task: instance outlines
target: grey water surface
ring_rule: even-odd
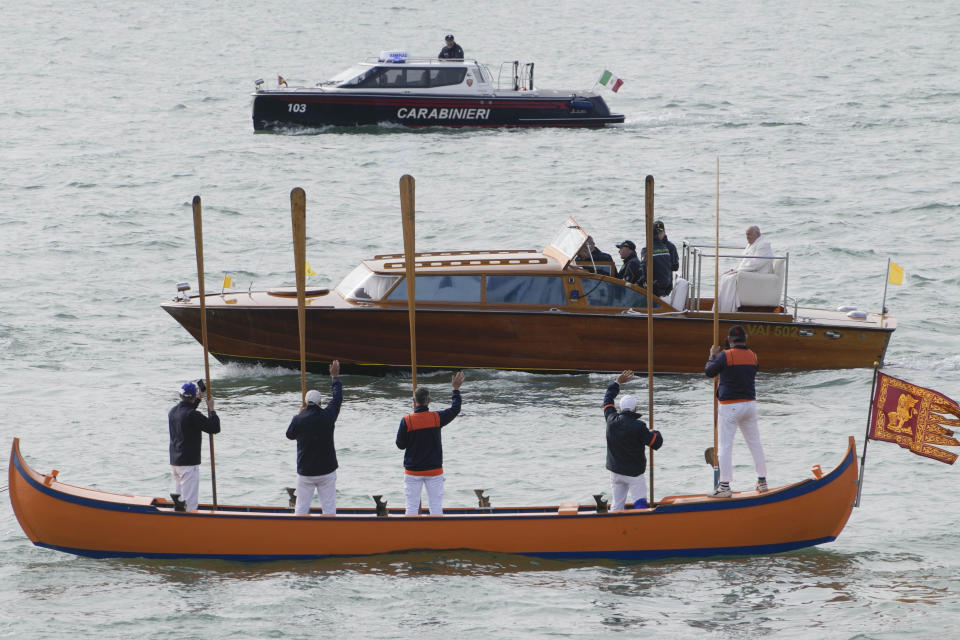
[[[417,178],[418,249],[542,248],[568,214],[577,218],[607,251],[624,238],[642,241],[644,175],[656,177],[656,209],[672,241],[713,242],[717,158],[720,164],[721,243],[741,246],[745,227],[757,223],[778,253],[790,252],[790,293],[806,305],[880,310],[888,257],[906,269],[905,284],[888,288],[887,305],[898,321],[884,371],[960,399],[957,238],[960,209],[960,4],[938,1],[584,3],[572,2],[294,2],[73,2],[24,0],[4,3],[0,23],[0,263],[4,301],[0,311],[0,445],[19,437],[28,463],[43,472],[57,467],[64,482],[120,493],[163,496],[170,491],[166,415],[180,383],[203,376],[202,347],[160,309],[181,280],[197,284],[190,199],[203,197],[207,288],[229,273],[239,288],[294,284],[288,194],[295,185],[306,189],[310,284],[335,284],[366,256],[402,250],[397,179],[406,172]],[[602,637],[949,638],[960,614],[958,470],[882,442],[870,445],[862,502],[835,543],[782,555],[658,562],[550,561],[477,553],[425,554],[258,564],[206,561],[92,560],[34,547],[20,528],[0,485],[0,638]],[[407,130],[385,128],[253,134],[249,94],[257,77],[310,85],[386,48],[435,56],[447,32],[496,72],[502,60],[535,61],[539,87],[589,89],[607,68],[626,83],[605,98],[627,122],[601,130]],[[555,376],[468,371],[462,415],[444,433],[447,505],[473,505],[475,488],[487,488],[495,505],[556,503],[608,490],[600,403],[609,375]],[[220,502],[282,505],[294,478],[295,449],[283,433],[300,402],[297,372],[212,363],[212,383],[224,431],[215,441]],[[763,374],[758,378],[762,431],[773,486],[838,463],[850,434],[863,446],[871,370]],[[340,505],[372,505],[371,493],[402,503],[402,459],[393,438],[409,397],[409,377],[348,377],[337,433]],[[657,376],[655,421],[667,442],[655,459],[656,496],[707,491],[713,478],[701,455],[712,442],[711,384],[698,376]],[[734,488],[750,488],[753,474],[746,448],[737,442]],[[430,373],[420,379],[442,400],[450,374]],[[208,454],[204,453],[200,499],[210,500]],[[324,376],[310,375],[310,384],[328,389]],[[645,378],[630,387],[645,399]]]

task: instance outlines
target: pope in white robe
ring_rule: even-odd
[[[719,312],[736,312],[740,306],[740,299],[738,294],[739,272],[746,271],[760,273],[773,273],[773,261],[763,258],[774,256],[770,243],[762,236],[758,226],[752,226],[747,229],[746,234],[748,244],[743,253],[743,257],[738,267],[721,275],[718,288]]]

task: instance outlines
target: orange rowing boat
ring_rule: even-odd
[[[80,555],[96,557],[206,558],[249,561],[377,554],[417,550],[447,551],[460,549],[561,558],[646,559],[775,553],[834,541],[846,524],[856,498],[858,474],[854,440],[851,436],[843,460],[833,471],[824,475],[816,465],[812,477],[759,494],[754,491],[735,493],[733,499],[713,499],[705,495],[667,496],[648,509],[606,512],[602,506],[570,503],[544,507],[450,508],[441,516],[403,516],[403,509],[390,509],[378,517],[376,509],[355,508],[339,509],[336,516],[322,516],[316,510],[307,516],[296,516],[290,507],[201,505],[197,512],[180,512],[168,499],[107,493],[60,482],[57,470],[44,475],[30,468],[22,458],[17,437],[13,440],[9,470],[9,490],[14,511],[22,528],[35,545]]]

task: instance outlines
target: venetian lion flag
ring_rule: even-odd
[[[878,372],[876,391],[873,399],[871,420],[868,435],[870,439],[896,443],[916,454],[951,464],[957,459],[958,455],[940,448],[942,446],[960,446],[960,442],[954,436],[954,431],[945,427],[960,427],[960,404],[939,393]]]
[[[623,85],[623,81],[619,78],[615,76],[608,70],[605,69],[599,81],[600,84],[605,86],[614,92],[618,92],[619,88]]]

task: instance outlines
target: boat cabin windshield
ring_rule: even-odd
[[[573,217],[569,217],[548,246],[543,252],[560,261],[564,268],[576,257],[580,249],[585,243],[587,237],[586,233]]]
[[[371,302],[381,300],[390,289],[400,278],[399,276],[377,274],[373,272],[366,266],[362,264],[356,267],[353,271],[344,278],[335,290],[346,299],[352,299],[358,301],[367,301]]]
[[[466,67],[447,67],[403,66],[391,65],[370,67],[362,66],[355,67],[339,75],[337,80],[339,88],[353,89],[364,88],[424,88],[459,85],[463,82],[467,72]]]

